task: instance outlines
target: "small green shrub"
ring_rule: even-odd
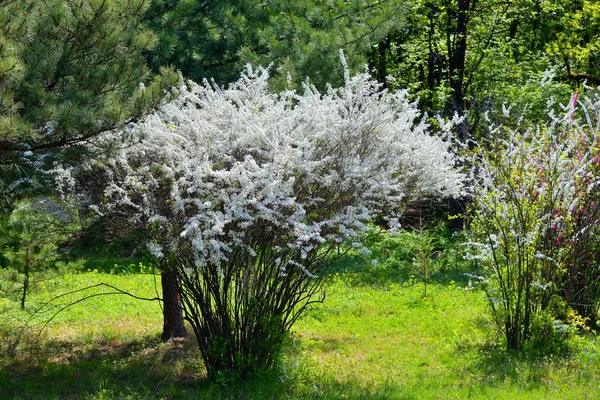
[[[15,269],[21,274],[22,282],[21,308],[25,307],[27,294],[32,284],[32,274],[52,267],[59,258],[58,244],[63,241],[77,228],[75,212],[57,201],[47,197],[39,197],[28,199],[18,202],[8,219],[6,228],[8,239],[4,240],[6,244],[3,253],[9,267]]]
[[[551,354],[562,355],[566,355],[570,349],[570,338],[577,331],[572,326],[563,321],[559,320],[549,311],[542,311],[532,315],[531,326],[531,335],[530,340],[524,345],[524,350],[529,353],[536,356],[542,356]]]

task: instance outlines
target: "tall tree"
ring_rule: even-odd
[[[43,172],[54,160],[74,164],[79,163],[94,147],[81,145],[92,140],[99,134],[138,120],[161,103],[170,88],[180,79],[172,70],[161,68],[161,73],[152,78],[145,64],[143,52],[148,51],[156,44],[156,36],[142,25],[142,18],[149,5],[148,0],[0,0],[0,110],[0,208],[9,209],[14,199],[31,190],[30,183],[40,190],[40,178],[45,177]],[[175,299],[166,299],[165,310],[169,310]],[[179,328],[184,326],[179,315]],[[96,143],[101,147],[109,143]]]
[[[464,97],[465,75],[465,69],[467,50],[467,41],[469,18],[472,9],[476,4],[477,0],[456,0],[456,7],[451,7],[455,4],[446,4],[446,16],[447,20],[446,31],[446,40],[448,64],[448,80],[453,94],[447,99],[446,110],[449,115],[456,113],[460,115],[465,115],[465,101]],[[463,123],[458,126],[458,137],[464,141],[469,137],[468,118]],[[451,21],[455,21],[454,25]]]
[[[554,10],[558,15],[551,27],[550,36],[552,40],[548,42],[546,49],[549,55],[556,58],[557,64],[563,65],[568,78],[573,79],[577,82],[586,81],[598,85],[600,84],[600,4],[596,1],[584,0],[557,5]]]
[[[514,104],[523,110],[528,103],[527,116],[537,118],[544,114],[547,99],[552,96],[559,98],[566,96],[585,80],[596,83],[600,66],[597,55],[600,27],[597,23],[600,7],[595,1],[537,0],[492,0],[485,2],[473,0],[415,0],[410,3],[411,11],[403,29],[390,31],[385,41],[381,42],[369,56],[371,66],[375,69],[379,79],[383,79],[384,71],[397,79],[397,86],[410,88],[415,98],[419,97],[422,109],[434,113],[442,112],[447,115],[458,112],[467,117],[464,124],[458,128],[463,130],[462,136],[469,134],[477,136],[485,134],[485,128],[481,122],[485,113],[490,111],[490,116],[502,116],[502,103]],[[543,85],[539,84],[546,70],[554,70],[554,82],[545,81]]]

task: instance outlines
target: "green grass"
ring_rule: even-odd
[[[485,399],[530,398],[590,398],[590,393],[598,389],[598,379],[600,372],[596,344],[587,340],[581,340],[579,353],[570,357],[560,358],[529,358],[507,353],[502,349],[493,346],[492,328],[486,320],[485,311],[486,304],[481,292],[461,290],[454,285],[433,284],[428,299],[422,300],[422,287],[396,284],[373,286],[353,285],[353,276],[339,275],[328,285],[329,299],[322,305],[314,308],[296,327],[306,372],[302,380],[305,388],[311,385],[316,386],[319,398],[360,398],[448,398],[480,398]]]
[[[159,303],[139,300],[125,295],[99,295],[74,305],[59,313],[40,334],[41,327],[59,308],[79,298],[113,290],[107,287],[97,287],[60,298],[31,317],[32,313],[57,294],[81,289],[101,282],[116,286],[139,297],[156,297],[157,278],[144,268],[115,268],[112,273],[95,271],[89,260],[82,272],[65,274],[35,287],[24,312],[19,310],[16,296],[0,294],[0,328],[2,356],[0,360],[0,399],[388,399],[599,399],[600,365],[599,347],[593,337],[577,338],[573,341],[574,350],[570,355],[538,357],[509,353],[503,350],[486,316],[486,302],[482,292],[462,289],[466,284],[462,271],[452,270],[436,275],[428,287],[428,299],[423,299],[423,285],[403,270],[390,266],[372,267],[356,256],[346,256],[337,261],[325,283],[327,296],[323,303],[315,306],[295,325],[281,370],[253,381],[227,385],[208,383],[192,336],[167,344],[158,341],[163,321]],[[9,355],[10,346],[28,319],[29,323],[15,352]]]

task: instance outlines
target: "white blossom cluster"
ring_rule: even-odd
[[[154,255],[160,256],[184,243],[195,251],[196,268],[227,261],[234,249],[244,249],[251,257],[257,233],[273,238],[274,250],[288,248],[304,255],[327,241],[358,240],[375,214],[397,211],[407,201],[425,196],[456,196],[461,194],[464,176],[455,166],[456,158],[450,150],[449,131],[442,137],[431,134],[425,122],[418,122],[419,112],[415,104],[409,101],[405,91],[389,92],[363,74],[347,78],[345,86],[322,94],[306,83],[303,93],[289,91],[277,94],[268,90],[268,70],[248,68],[242,78],[225,90],[205,81],[202,85],[189,81],[180,87],[179,97],[133,127],[141,136],[139,142],[121,149],[113,159],[95,162],[93,168],[102,168],[109,183],[104,190],[102,204],[94,204],[97,214],[128,210],[133,223],[147,223],[154,235],[149,247]],[[305,267],[289,259],[281,261],[282,274],[288,266]],[[122,133],[113,132],[103,140],[110,141]]]
[[[581,120],[570,120],[575,106],[571,103],[564,107],[566,112],[564,116],[549,115],[550,120],[546,125],[524,130],[509,130],[506,138],[497,140],[494,152],[484,153],[484,157],[471,160],[472,164],[477,166],[471,179],[479,206],[479,211],[485,214],[495,215],[495,219],[508,226],[520,226],[519,218],[523,218],[522,208],[535,215],[527,230],[510,232],[526,245],[533,243],[537,237],[546,235],[549,228],[558,232],[581,206],[587,195],[600,190],[600,178],[595,173],[598,163],[598,149],[600,144],[600,103],[597,98],[585,98],[585,103],[579,104],[585,117]],[[498,247],[498,237],[491,233],[486,240],[492,247]],[[492,137],[505,127],[499,127],[491,132]],[[548,259],[547,255],[536,254],[537,259]],[[578,227],[584,230],[589,227]]]
[[[498,280],[508,280],[507,276],[500,274],[504,268],[513,268],[517,271],[524,271],[515,276],[521,279],[526,276],[530,281],[528,286],[548,291],[553,282],[560,280],[572,261],[573,247],[581,240],[595,240],[599,227],[599,222],[596,217],[600,186],[600,177],[597,172],[600,167],[600,97],[588,96],[579,101],[576,93],[564,107],[564,115],[557,115],[549,110],[548,122],[534,128],[522,129],[508,129],[500,126],[492,130],[491,136],[496,137],[482,157],[472,159],[471,164],[475,166],[472,177],[474,197],[474,220],[472,227],[478,239],[470,245],[474,253],[470,258],[479,260],[495,269]],[[575,118],[575,111],[581,116]]]

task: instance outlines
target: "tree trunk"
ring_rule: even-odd
[[[448,9],[448,29],[447,33],[448,45],[448,57],[449,63],[448,70],[450,87],[452,88],[453,94],[448,101],[446,108],[449,115],[457,113],[465,118],[463,122],[456,128],[458,137],[463,141],[469,138],[469,126],[466,114],[464,112],[464,75],[466,59],[467,43],[467,32],[469,13],[470,0],[457,0],[457,4],[456,10]],[[450,22],[454,14],[456,18],[456,26],[453,33]]]
[[[463,117],[463,121],[455,127],[457,136],[462,142],[466,142],[471,137],[468,117],[465,112],[464,87],[464,82],[467,47],[467,40],[469,17],[470,0],[456,0],[456,9],[448,8],[447,15],[448,64],[449,83],[452,90],[452,95],[448,100],[446,106],[446,111],[449,116],[457,114]],[[458,199],[451,199],[450,206],[450,228],[452,231],[461,230],[465,226],[464,214],[467,203],[467,199],[462,198]],[[456,24],[453,33],[451,21],[455,16],[456,20]]]
[[[160,338],[164,341],[167,341],[172,338],[181,337],[186,337],[186,330],[183,321],[183,316],[180,295],[179,281],[176,272],[168,268],[164,268],[161,273],[161,280],[163,296],[163,313],[164,321],[163,332]]]
[[[390,46],[391,38],[388,36],[380,41],[378,45],[378,58],[377,77],[378,81],[382,83],[387,88],[387,75],[388,77],[387,69],[387,65],[386,52]]]
[[[26,254],[24,268],[24,272],[23,291],[21,301],[21,309],[24,310],[25,308],[25,304],[28,288],[29,290],[29,283],[30,265],[30,261],[29,248],[26,249]]]

